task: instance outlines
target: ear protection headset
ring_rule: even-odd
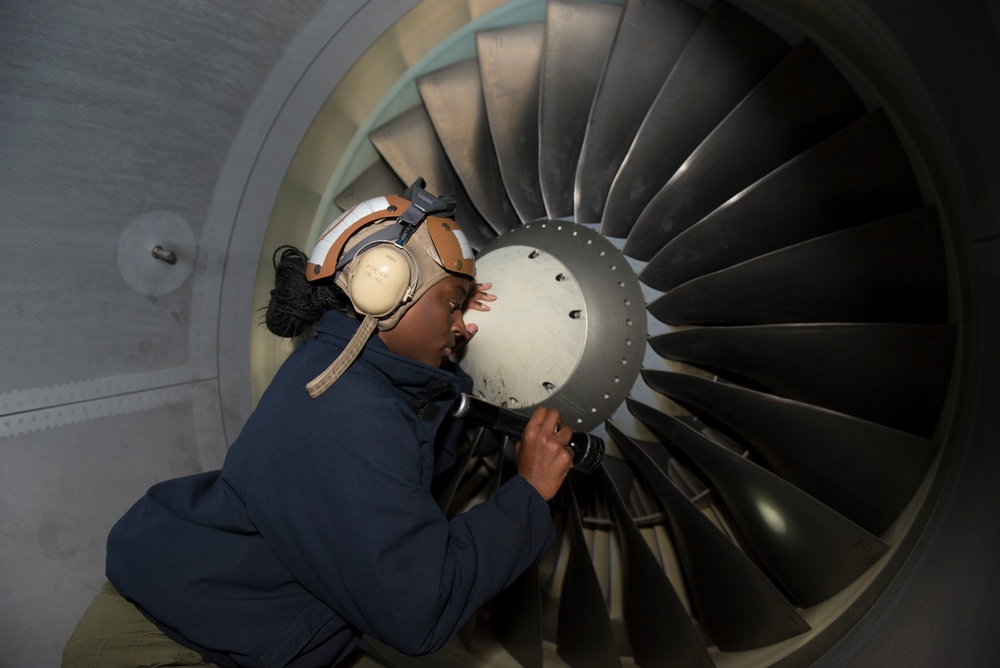
[[[332,278],[348,295],[356,312],[364,316],[354,335],[338,356],[325,370],[305,386],[310,397],[317,398],[341,376],[361,352],[374,329],[390,330],[405,313],[410,302],[417,299],[437,281],[452,273],[475,278],[474,252],[462,232],[449,217],[454,215],[455,201],[449,198],[432,196],[423,189],[424,179],[417,179],[402,197],[392,195],[370,199],[345,212],[320,237],[308,259],[306,272],[307,280],[314,281]],[[421,266],[425,270],[422,284],[418,273]],[[410,249],[405,247],[417,233]]]
[[[306,270],[307,280],[314,281],[331,277],[348,295],[356,311],[364,316],[356,332],[337,358],[320,374],[305,386],[309,396],[316,398],[332,385],[357,357],[376,328],[389,329],[404,315],[410,301],[416,299],[436,281],[435,277],[455,273],[475,278],[474,254],[463,233],[448,217],[454,214],[455,201],[449,198],[435,197],[423,190],[424,180],[419,178],[401,197],[392,195],[368,200],[341,215],[320,238],[309,257]],[[416,232],[417,236],[412,245],[416,257],[405,247]],[[421,283],[418,269],[421,265],[426,272]]]
[[[352,261],[346,279],[348,287],[346,292],[352,303],[356,312],[378,318],[387,316],[412,299],[418,282],[419,274],[416,262],[408,250],[394,242],[377,241],[364,244]]]
[[[418,263],[405,246],[419,225],[432,215],[440,218],[454,216],[455,199],[432,196],[423,189],[424,179],[418,179],[401,197],[392,195],[367,200],[345,213],[317,242],[307,264],[307,278],[312,281],[323,279],[347,267],[338,282],[345,290],[357,313],[379,319],[389,316],[412,299],[417,288],[419,276]],[[350,246],[352,236],[366,226],[385,220],[395,221]],[[460,256],[472,254],[459,250]],[[431,236],[437,243],[437,234]]]

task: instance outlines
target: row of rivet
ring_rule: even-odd
[[[0,437],[7,437],[62,425],[81,422],[121,412],[120,407],[128,405],[138,397],[185,387],[182,383],[191,383],[190,373],[182,368],[169,372],[122,377],[116,377],[50,387],[5,393],[0,401],[3,412],[0,416]]]

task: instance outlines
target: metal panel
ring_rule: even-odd
[[[0,554],[4,567],[0,580],[5,620],[0,627],[0,663],[6,666],[58,665],[61,649],[77,621],[104,582],[105,541],[110,528],[151,485],[166,479],[221,466],[226,445],[222,435],[217,383],[205,382],[118,397],[113,412],[105,401],[80,402],[63,410],[81,413],[82,421],[1,439],[4,466],[0,467],[0,508],[5,509]]]

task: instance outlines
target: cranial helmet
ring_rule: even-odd
[[[308,281],[333,280],[347,295],[357,313],[364,316],[361,326],[344,351],[325,372],[306,385],[310,396],[317,397],[340,376],[357,356],[374,329],[387,330],[395,326],[409,308],[430,288],[444,278],[454,275],[475,279],[475,263],[473,251],[464,234],[453,220],[455,201],[450,198],[432,196],[423,189],[424,179],[418,179],[402,196],[388,195],[367,200],[342,213],[321,235],[308,259],[306,274]]]

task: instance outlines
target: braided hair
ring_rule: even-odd
[[[263,320],[269,331],[279,336],[287,338],[297,337],[307,333],[326,311],[333,309],[348,310],[350,303],[343,291],[331,282],[309,282],[306,277],[307,255],[294,246],[285,245],[276,249],[271,259],[275,270],[275,285],[270,294],[270,300]]]

